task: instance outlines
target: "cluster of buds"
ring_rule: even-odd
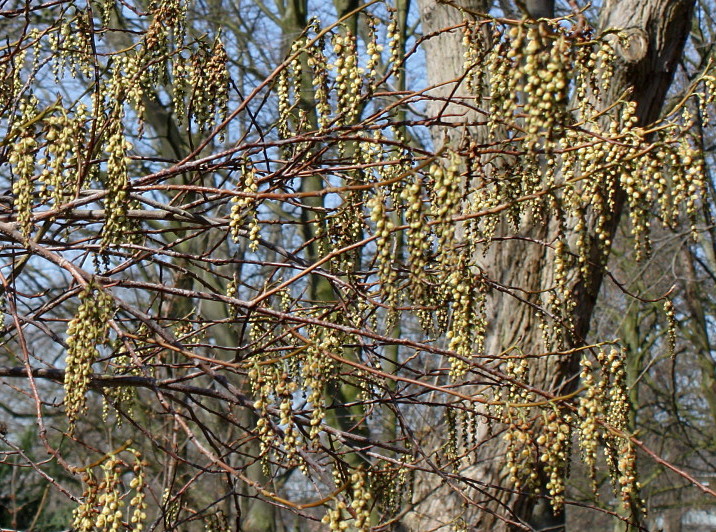
[[[144,523],[147,518],[145,511],[147,507],[145,500],[145,464],[142,460],[139,451],[130,448],[126,450],[134,456],[134,463],[132,467],[133,475],[129,485],[129,492],[124,494],[121,478],[121,474],[126,465],[116,454],[110,454],[100,465],[103,475],[102,481],[98,483],[91,470],[85,473],[83,480],[86,486],[81,504],[73,513],[73,528],[79,532],[92,532],[97,531],[114,532],[131,530],[141,532],[144,528]],[[129,517],[125,521],[123,509],[126,505],[125,496],[131,496],[129,503]]]
[[[28,238],[32,230],[32,214],[34,190],[33,178],[35,169],[35,153],[37,149],[37,142],[30,132],[25,132],[11,147],[9,161],[13,168],[15,178],[12,187],[14,199],[14,209],[16,213],[18,224],[23,235]]]
[[[68,350],[65,362],[66,366],[64,382],[65,396],[64,403],[71,430],[79,417],[86,409],[86,393],[89,387],[93,364],[98,356],[97,346],[106,342],[107,338],[108,323],[114,312],[112,297],[102,289],[96,290],[89,286],[80,293],[80,305],[76,315],[69,323],[67,331],[68,336],[67,341]]]
[[[202,317],[193,313],[187,316],[187,321],[177,322],[173,329],[174,329],[174,334],[178,341],[187,346],[196,346],[202,343],[206,337],[206,329],[201,325]]]
[[[309,46],[307,50],[308,57],[307,64],[312,71],[313,77],[312,83],[314,90],[313,99],[314,97],[318,125],[321,130],[325,129],[329,124],[331,113],[331,106],[329,102],[329,93],[330,95],[328,72],[328,61],[324,52],[325,43],[325,39],[322,37],[317,39],[313,46]],[[316,28],[317,32],[320,28]]]
[[[121,404],[127,416],[131,418],[134,412],[133,405],[136,389],[131,386],[117,386],[103,389],[103,403],[102,418],[106,423],[110,414],[110,407],[114,406],[116,410]],[[112,373],[116,375],[131,375],[140,376],[143,371],[133,363],[131,357],[125,352],[123,352],[112,359],[111,363]],[[122,424],[122,417],[118,415],[116,421],[118,427]],[[122,349],[120,341],[116,340],[115,343],[118,349]]]
[[[127,217],[129,200],[129,186],[128,169],[126,152],[132,148],[132,144],[125,138],[122,121],[123,113],[119,105],[110,124],[106,148],[108,156],[107,160],[105,209],[106,213],[105,223],[102,232],[101,251],[106,250],[109,246],[123,244],[127,239],[127,235],[132,228]]]
[[[466,84],[469,91],[476,96],[481,96],[484,88],[484,71],[482,67],[486,59],[485,39],[482,33],[482,26],[473,20],[466,21],[463,33],[464,60],[463,67],[466,74]]]
[[[73,517],[72,528],[78,532],[93,532],[95,529],[95,508],[97,504],[98,490],[99,485],[96,480],[91,470],[83,475],[83,482],[85,487],[83,492],[82,501],[78,507],[73,510]]]
[[[491,111],[496,115],[490,119],[493,133],[497,131],[500,123],[508,125],[516,122],[515,112],[520,106],[524,114],[525,146],[528,151],[539,149],[552,149],[565,121],[569,71],[572,63],[571,53],[572,47],[562,28],[555,26],[545,33],[543,25],[531,23],[520,23],[501,36],[494,51],[487,57],[489,64],[491,99]],[[472,51],[475,46],[472,42],[482,40],[465,33],[466,54],[473,55],[481,50]]]
[[[80,11],[73,17],[67,17],[61,23],[57,31],[50,33],[49,42],[52,53],[52,69],[57,83],[67,68],[70,74],[74,79],[78,72],[87,77],[91,77],[93,70],[92,30],[88,27],[89,21],[85,12]]]
[[[457,357],[452,360],[450,376],[454,379],[462,377],[470,367],[469,359],[481,353],[484,342],[486,325],[484,293],[480,284],[475,282],[474,275],[468,270],[461,266],[456,269],[450,276],[447,284],[450,288],[450,294],[453,301],[450,328],[447,334],[449,341],[449,349],[455,352]]]
[[[231,529],[227,518],[223,511],[220,510],[215,513],[207,517],[204,521],[205,531],[208,532],[229,532]]]
[[[430,232],[424,211],[422,192],[422,181],[417,175],[412,182],[407,184],[401,193],[401,197],[405,203],[405,221],[408,226],[406,242],[408,249],[408,262],[411,294],[413,301],[417,304],[422,304],[427,281],[426,270],[429,264],[429,254],[431,249]]]
[[[438,163],[431,165],[429,175],[432,181],[431,214],[436,222],[435,230],[438,240],[439,259],[442,265],[447,266],[454,260],[454,238],[456,225],[452,218],[460,212],[460,206],[462,199],[461,177],[459,171],[457,156],[453,156],[450,164],[445,168]]]
[[[372,495],[367,485],[367,476],[362,468],[358,468],[343,482],[342,475],[338,470],[334,470],[335,484],[343,484],[350,488],[351,502],[349,512],[348,505],[340,498],[334,498],[335,505],[333,509],[328,510],[322,521],[332,531],[343,531],[351,529],[360,532],[367,532],[370,528],[370,503]],[[353,520],[351,515],[356,516]]]
[[[161,502],[163,514],[164,514],[166,522],[171,523],[176,522],[179,518],[179,516],[183,508],[183,503],[181,494],[173,496],[168,488],[166,488],[163,493]]]
[[[561,128],[566,120],[566,104],[568,97],[568,72],[572,68],[571,47],[563,34],[559,34],[557,38],[547,43],[542,42],[537,28],[533,27],[528,32],[528,43],[525,55],[525,65],[526,83],[524,87],[527,99],[523,108],[526,114],[527,148],[534,149],[538,144],[540,135],[544,136],[544,148],[549,149],[553,147],[555,136],[561,135]]]
[[[283,138],[289,138],[291,135],[290,118],[292,109],[290,97],[290,78],[288,68],[282,69],[277,78],[275,89],[278,102],[278,113],[277,128],[279,135]]]
[[[585,359],[581,361],[582,370],[579,377],[586,392],[579,399],[577,413],[579,417],[578,434],[584,462],[588,468],[593,487],[596,493],[597,488],[595,463],[600,440],[605,442],[605,457],[610,470],[615,494],[620,497],[625,509],[637,507],[641,504],[638,494],[640,486],[637,480],[636,467],[636,456],[634,447],[628,436],[629,425],[628,416],[630,409],[624,364],[625,353],[616,348],[612,348],[607,352],[600,350],[596,356],[601,368],[601,377],[597,383],[591,361]]]
[[[321,334],[315,334],[315,345],[309,347],[306,351],[306,355],[302,365],[303,386],[309,391],[307,401],[313,408],[311,415],[309,437],[315,441],[321,430],[321,424],[326,414],[324,395],[324,389],[329,381],[334,378],[335,366],[333,360],[323,353],[328,352],[334,353],[340,350],[342,345],[340,336],[333,330],[328,330]]]
[[[704,166],[703,151],[691,146],[684,130],[679,133],[681,139],[677,152],[678,161],[675,167],[673,182],[673,200],[676,205],[682,204],[686,216],[691,222],[691,231],[694,238],[698,238],[698,232],[696,224],[701,199],[707,196],[706,172]],[[685,118],[688,118],[688,113],[684,112]],[[676,212],[678,207],[673,210]]]
[[[549,295],[549,307],[554,315],[560,316],[562,320],[560,324],[544,322],[542,326],[545,345],[548,349],[561,345],[566,333],[574,329],[574,310],[576,303],[572,289],[572,280],[569,274],[572,270],[573,258],[564,239],[559,239],[554,245],[554,264],[553,268],[554,282],[554,289]]]
[[[344,531],[349,529],[350,525],[350,519],[349,514],[347,517],[347,506],[343,500],[335,500],[335,508],[331,509],[328,509],[326,513],[322,519],[322,523],[328,525],[330,531]]]
[[[176,115],[178,125],[183,123],[187,116],[187,110],[186,99],[191,87],[190,82],[192,75],[192,64],[187,58],[179,53],[172,58],[172,69],[171,73],[172,83],[172,95],[173,109]]]
[[[297,383],[291,378],[288,370],[280,363],[263,363],[254,359],[254,363],[249,372],[252,392],[256,399],[253,405],[259,416],[256,429],[261,443],[261,455],[266,458],[271,450],[277,451],[277,426],[281,427],[283,448],[289,463],[293,464],[297,463],[300,435],[295,425],[293,417],[293,408],[294,394],[298,388]],[[269,409],[272,404],[278,404],[278,419],[275,425],[271,419],[271,413]]]
[[[503,130],[504,125],[512,120],[512,115],[517,104],[516,93],[511,92],[514,88],[514,79],[515,66],[519,59],[510,55],[510,43],[505,39],[500,39],[498,34],[498,38],[486,58],[486,68],[490,91],[490,111],[488,115],[488,124],[491,136],[496,138],[498,133]]]
[[[582,460],[586,467],[595,493],[598,488],[596,478],[596,463],[600,440],[601,431],[598,422],[603,415],[605,403],[605,390],[608,383],[607,379],[603,378],[596,383],[591,361],[584,356],[581,361],[580,381],[585,390],[579,399],[577,408],[579,444],[582,454]]]
[[[605,449],[605,457],[610,470],[615,492],[620,497],[625,508],[639,504],[639,485],[636,479],[636,455],[632,444],[628,437],[629,425],[628,415],[631,409],[626,380],[625,357],[625,351],[613,348],[608,352],[599,352],[597,357],[605,377],[609,379],[609,384],[605,394],[604,409],[606,422],[615,431],[605,431],[604,438],[606,444]]]
[[[397,278],[397,273],[393,267],[392,254],[392,233],[395,226],[388,213],[385,206],[385,197],[379,190],[376,195],[369,200],[367,205],[370,210],[370,219],[375,225],[375,231],[377,251],[377,259],[379,276],[383,285],[387,291],[387,299],[391,299],[390,295],[395,293],[389,289],[395,282]]]
[[[583,280],[588,281],[593,264],[592,249],[595,237],[589,232],[590,216],[596,220],[594,231],[604,258],[611,244],[609,226],[610,214],[614,208],[615,195],[620,169],[615,163],[623,154],[619,151],[623,148],[606,142],[591,142],[581,146],[574,153],[562,155],[563,176],[565,180],[572,181],[578,176],[587,178],[580,179],[579,186],[569,186],[565,187],[564,204],[570,209],[572,221],[571,232],[577,235],[571,251],[577,255],[578,270]],[[618,135],[618,123],[613,120],[610,126],[611,135]],[[571,142],[581,143],[582,139],[576,135],[567,134]]]
[[[383,50],[383,46],[377,42],[377,33],[376,29],[377,23],[377,19],[372,16],[367,16],[366,19],[369,35],[366,46],[366,53],[367,57],[366,70],[369,82],[369,90],[374,90],[376,85],[376,79],[378,75],[377,68],[381,60]]]
[[[612,43],[613,38],[601,38],[593,46],[578,46],[574,53],[575,61],[575,92],[577,109],[583,118],[588,118],[596,112],[595,103],[601,103],[611,84],[614,71],[614,63],[616,56]]]
[[[505,469],[508,475],[509,480],[516,489],[521,489],[535,485],[538,479],[538,469],[535,463],[534,454],[531,448],[534,438],[527,422],[519,422],[515,420],[508,427],[503,435],[503,439],[507,445],[507,450],[505,454]]]
[[[146,464],[142,459],[140,452],[134,449],[128,449],[134,456],[134,463],[132,467],[133,475],[129,485],[134,494],[130,500],[129,505],[132,510],[129,521],[134,530],[140,531],[144,528],[143,524],[146,520],[147,516],[145,511],[147,507],[145,490],[146,486],[145,471],[144,471]]]
[[[279,423],[283,431],[283,446],[288,458],[289,462],[293,463],[297,457],[298,447],[300,440],[300,435],[294,423],[292,407],[293,403],[293,394],[298,388],[297,383],[289,378],[288,372],[284,371],[280,371],[275,385],[274,394],[279,404]]]
[[[100,492],[96,503],[102,508],[95,522],[96,528],[110,532],[114,532],[119,531],[122,525],[122,520],[123,514],[121,509],[124,505],[124,501],[120,497],[120,483],[119,472],[121,463],[116,457],[112,456],[101,465],[104,475],[104,480],[99,486]]]
[[[258,191],[258,186],[254,165],[247,161],[242,167],[242,182],[237,188],[237,192],[243,194],[233,196],[231,202],[231,209],[229,226],[232,237],[234,241],[238,241],[247,215],[247,211],[251,211],[249,225],[249,246],[252,251],[256,251],[259,246],[259,241],[260,227],[256,211],[257,201],[255,196]]]
[[[360,106],[363,69],[359,67],[355,36],[347,29],[333,36],[333,50],[336,55],[334,63],[337,100],[337,106],[336,111],[342,123],[351,124],[357,115]]]
[[[110,105],[114,106],[113,115],[123,117],[122,102],[129,102],[134,108],[140,120],[145,114],[145,87],[148,83],[151,70],[145,67],[142,57],[136,53],[129,53],[116,56],[112,64],[113,69],[110,90]],[[140,121],[139,134],[141,135],[143,125]]]
[[[270,419],[270,415],[268,410],[273,392],[273,382],[276,377],[277,369],[273,364],[261,364],[256,358],[252,367],[249,371],[249,378],[253,396],[257,398],[254,402],[253,406],[257,413],[258,417],[256,425],[256,430],[260,443],[260,454],[264,459],[272,448],[276,435]]]
[[[390,64],[393,72],[398,72],[399,68],[400,68],[403,54],[402,47],[402,38],[399,25],[397,19],[397,11],[392,9],[389,13],[390,17],[390,21],[387,27],[386,32],[387,39],[390,52],[389,64]]]
[[[151,55],[157,56],[168,51],[168,41],[169,37],[172,32],[177,40],[177,47],[181,47],[184,31],[184,26],[186,15],[186,2],[179,0],[162,0],[154,10],[153,15],[153,19],[147,31],[144,35],[144,42],[145,50]]]
[[[292,43],[289,62],[279,73],[276,84],[276,93],[278,101],[278,109],[279,113],[277,127],[279,135],[283,138],[290,138],[292,134],[291,129],[291,121],[294,117],[297,129],[301,127],[300,121],[303,80],[302,50],[306,45],[306,38],[303,36]],[[297,107],[299,111],[296,116],[291,116]],[[293,91],[293,103],[290,95]]]
[[[595,63],[598,65],[595,72],[599,72],[600,77],[599,81],[595,86],[598,96],[602,97],[607,94],[611,86],[612,79],[614,78],[614,66],[617,62],[617,56],[611,40],[607,39],[601,39],[595,53]]]
[[[78,161],[81,155],[80,150],[82,145],[83,125],[87,117],[87,110],[85,104],[79,104],[76,108],[75,117],[71,118],[65,114],[47,117],[45,137],[47,141],[44,156],[36,162],[42,169],[40,175],[42,186],[39,192],[41,197],[51,198],[57,208],[74,195],[76,186],[76,177]]]
[[[14,102],[23,89],[23,83],[21,73],[23,70],[27,51],[23,49],[18,49],[11,57],[7,59],[7,66],[5,72],[0,77],[0,106],[6,109],[10,107],[10,102]],[[32,35],[37,47],[41,41],[38,36]]]
[[[367,532],[370,527],[370,502],[372,499],[372,495],[368,487],[366,480],[366,476],[363,470],[359,468],[351,474],[350,481],[352,492],[352,498],[351,507],[355,513],[355,518],[354,527],[361,532]]]
[[[412,494],[411,492],[413,487],[411,471],[406,465],[397,465],[390,463],[378,462],[372,466],[368,476],[370,481],[371,491],[378,507],[383,510],[385,515],[392,515],[400,511],[403,501],[412,500]],[[407,456],[404,459],[409,460]]]
[[[460,447],[459,429],[456,420],[456,413],[451,407],[445,408],[445,421],[447,436],[446,440],[442,447],[443,452],[436,455],[436,463],[439,467],[442,462],[441,453],[448,464],[452,464],[452,469],[453,473],[458,474],[459,470],[458,466],[459,462],[459,445]],[[455,367],[453,362],[453,373]]]
[[[564,503],[565,481],[570,452],[571,440],[571,416],[555,410],[543,413],[544,420],[540,435],[535,440],[541,451],[540,460],[544,471],[548,478],[545,487],[552,498],[551,502],[554,509],[560,511]]]
[[[220,39],[216,39],[210,52],[202,48],[192,57],[191,82],[193,89],[190,110],[199,129],[203,131],[214,124],[217,117],[221,120],[226,116],[228,105],[229,73],[227,68],[228,56]]]

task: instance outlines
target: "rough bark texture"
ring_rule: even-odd
[[[608,0],[602,9],[598,27],[628,30],[631,44],[618,49],[619,57],[607,101],[620,97],[628,88],[636,104],[640,126],[657,120],[690,28],[693,0]],[[485,429],[478,464],[460,472],[465,476],[491,488],[464,490],[460,495],[446,483],[417,476],[414,509],[404,521],[410,530],[448,530],[461,515],[469,530],[500,530],[514,528],[529,530],[563,530],[565,516],[554,514],[544,499],[512,494],[505,480],[500,438],[491,438]],[[554,255],[549,248],[524,240],[509,240],[494,244],[481,263],[489,278],[507,287],[519,287],[534,295],[553,286]],[[439,99],[430,106],[434,115],[440,115],[442,122],[461,123],[483,118],[467,112],[458,104],[467,91],[456,85],[463,73],[462,32],[456,30],[425,42],[429,82],[438,87],[430,94]],[[539,317],[530,306],[503,292],[490,295],[487,314],[492,319],[486,343],[486,355],[495,355],[514,345],[519,345],[528,355],[546,352]],[[578,357],[541,357],[531,366],[530,382],[538,388],[558,394],[574,389],[578,367]],[[580,282],[576,271],[569,273],[576,300],[575,332],[573,342],[578,344],[587,334],[603,275],[602,269],[593,267],[589,283]],[[443,28],[456,26],[463,22],[463,14],[452,6],[433,0],[421,0],[419,4],[424,33],[428,35]],[[436,126],[434,137],[437,148],[444,143],[458,143],[466,134],[480,140],[485,136],[480,127],[465,128]],[[536,241],[552,241],[556,233],[558,222],[530,223],[526,219],[520,234]],[[613,235],[624,207],[624,193],[619,191],[609,225]],[[475,12],[484,12],[490,7],[483,1],[463,1],[456,4]],[[595,247],[592,259],[601,263],[602,252]],[[504,516],[510,522],[497,518],[494,514]],[[458,103],[444,103],[449,98]]]

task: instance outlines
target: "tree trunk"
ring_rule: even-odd
[[[513,528],[528,530],[564,530],[564,513],[555,514],[546,498],[511,491],[504,466],[504,443],[483,425],[478,463],[460,471],[463,477],[477,481],[484,489],[458,490],[417,475],[413,510],[404,520],[410,530],[448,530],[460,517],[468,530],[503,530]],[[603,96],[604,107],[631,89],[630,97],[637,105],[638,125],[647,125],[658,118],[690,28],[693,0],[608,0],[602,8],[599,27],[628,30],[631,46],[616,47],[618,56],[609,93]],[[493,243],[485,256],[477,259],[488,278],[503,287],[520,287],[519,296],[539,305],[539,294],[547,293],[554,285],[555,255],[550,247],[542,244],[556,242],[561,223],[553,217],[536,221],[524,215],[518,235],[504,222],[496,235],[526,237]],[[428,94],[435,98],[430,107],[433,116],[440,114],[441,125],[435,127],[433,136],[437,150],[442,144],[456,150],[466,137],[483,145],[487,136],[485,127],[457,125],[487,119],[474,111],[466,112],[460,101],[474,97],[459,83],[464,74],[462,32],[460,28],[426,40],[425,45],[429,83],[437,87]],[[485,348],[486,356],[496,356],[517,345],[525,355],[539,355],[550,351],[544,340],[542,316],[519,298],[502,291],[493,291],[488,298],[486,316],[493,317],[488,326]],[[584,345],[604,272],[600,266],[591,268],[586,283],[581,277],[576,263],[565,274],[575,302],[571,336],[560,347]],[[530,363],[530,385],[559,396],[575,389],[579,365],[579,356],[534,357]],[[444,28],[462,25],[465,16],[454,4],[471,12],[485,12],[490,8],[484,1],[468,0],[447,4],[433,0],[421,0],[419,4],[423,33],[427,36]],[[625,206],[625,193],[619,188],[604,228],[613,235]],[[608,251],[595,245],[589,254],[593,264],[601,266]],[[597,220],[587,217],[586,232],[595,235]],[[538,471],[542,495],[547,493],[543,471]],[[575,233],[561,237],[568,242],[576,241]],[[568,220],[566,226],[573,230],[575,223]]]

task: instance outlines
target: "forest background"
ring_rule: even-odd
[[[562,530],[588,526],[621,530],[713,530],[716,431],[716,364],[712,348],[716,254],[713,219],[713,34],[712,6],[690,0],[626,0],[601,3],[446,1],[159,1],[40,2],[3,0],[0,55],[0,283],[2,292],[0,526],[15,530]]]

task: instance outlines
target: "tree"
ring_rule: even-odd
[[[646,253],[653,211],[668,225],[695,217],[704,185],[703,156],[690,134],[694,101],[707,113],[713,78],[701,74],[665,118],[658,118],[689,28],[692,3],[661,0],[603,5],[598,31],[579,12],[559,22],[505,14],[495,18],[485,2],[420,3],[423,36],[410,34],[409,4],[336,2],[322,26],[307,2],[237,5],[210,2],[193,12],[183,1],[168,0],[143,4],[16,5],[2,12],[18,38],[4,47],[0,175],[7,187],[0,229],[6,261],[0,268],[5,310],[1,375],[9,384],[6,403],[34,420],[45,461],[13,435],[29,423],[15,419],[2,439],[15,465],[27,465],[58,496],[75,502],[74,529],[191,529],[201,523],[213,529],[276,530],[291,526],[339,529],[519,528],[561,527],[572,436],[596,484],[602,450],[628,525],[638,527],[640,516],[634,453],[647,447],[631,434],[624,355],[613,338],[585,341],[614,233],[627,206],[638,252]],[[33,495],[29,511],[13,527],[42,523],[47,507]],[[429,88],[406,77],[425,49]],[[683,471],[672,468],[691,484],[715,494]],[[286,54],[274,67],[272,51]]]
[[[489,279],[498,279],[503,286],[517,287],[526,294],[546,294],[557,284],[563,291],[562,302],[568,309],[558,309],[555,314],[568,322],[567,336],[561,326],[545,333],[543,311],[535,312],[511,293],[501,292],[488,303],[487,315],[513,315],[513,320],[496,320],[487,339],[487,351],[496,354],[522,347],[529,357],[559,349],[567,352],[562,356],[542,357],[530,366],[530,384],[559,396],[571,393],[576,389],[579,359],[570,351],[585,344],[612,239],[627,201],[630,205],[636,233],[644,231],[646,221],[640,219],[639,190],[636,200],[628,198],[632,185],[626,182],[629,170],[624,169],[611,174],[606,172],[603,183],[585,185],[586,195],[596,198],[595,212],[590,213],[590,204],[578,205],[573,213],[558,212],[546,218],[529,210],[517,213],[514,220],[504,220],[499,228],[499,236],[516,235],[502,246],[493,246],[481,263]],[[606,75],[612,78],[603,93],[591,96],[577,92],[576,97],[588,100],[587,107],[598,110],[624,99],[626,93],[634,104],[632,124],[646,129],[657,119],[690,28],[692,2],[613,3],[607,1],[601,8],[600,29],[630,29],[615,49],[615,62],[608,62]],[[466,90],[448,82],[461,79],[465,66],[453,58],[458,58],[463,36],[445,33],[431,44],[426,43],[430,84],[441,87],[439,96],[452,99],[452,108],[438,100],[436,113],[445,113],[453,123],[473,124],[468,134],[484,143],[491,133],[484,124],[491,118],[487,111],[473,110],[466,120],[461,100]],[[489,3],[472,1],[451,5],[427,1],[421,3],[421,15],[427,33],[460,24],[466,13],[483,13],[489,10]],[[529,501],[529,493],[504,494],[517,517],[536,527],[559,526],[563,518],[553,513],[554,508]],[[528,146],[534,135],[530,127],[541,128],[542,113],[554,113],[553,101],[540,102],[535,94],[542,84],[539,79],[513,82],[514,89],[524,85],[526,96],[525,112],[532,115],[525,120]],[[486,470],[478,473],[490,485],[499,485],[504,472],[494,460],[486,462]],[[552,478],[551,465],[548,461],[545,470],[538,473],[543,494],[560,492]],[[448,131],[438,130],[436,144],[446,138],[454,144],[463,131],[449,126]],[[580,265],[565,266],[561,256],[565,251],[579,256]],[[539,69],[549,65],[549,59],[538,59],[526,75],[540,76]],[[547,169],[560,184],[561,172],[574,170],[563,166]],[[547,138],[543,145],[550,151],[560,140]],[[546,38],[534,29],[530,41],[536,43]],[[488,99],[482,108],[494,113],[497,107]],[[527,172],[544,171],[543,159]],[[508,224],[516,222],[521,226],[517,234]],[[545,249],[545,243],[556,246],[554,254]],[[580,117],[587,124],[591,121],[588,112]],[[494,528],[494,521],[488,521],[483,528]],[[498,165],[493,164],[493,172],[504,172]],[[498,78],[504,76],[504,71],[492,74]],[[585,103],[572,106],[582,111]],[[555,161],[546,161],[547,165],[554,167]],[[485,96],[495,99],[494,91]],[[648,132],[641,132],[645,139],[649,139]],[[546,94],[555,89],[544,87]],[[543,186],[542,177],[534,178]],[[507,163],[510,172],[515,163]]]

